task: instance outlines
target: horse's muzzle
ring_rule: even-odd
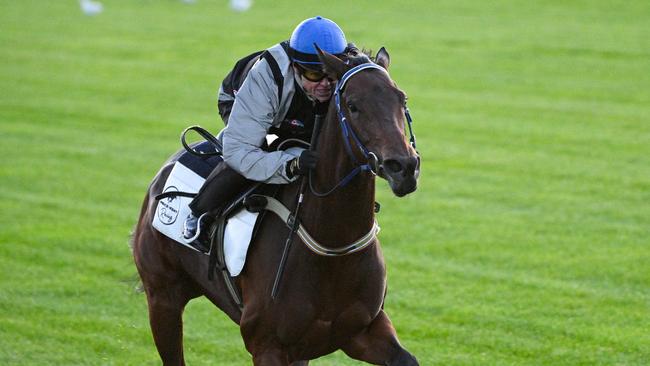
[[[404,196],[416,190],[417,186],[417,179],[419,175],[420,161],[419,156],[409,156],[402,158],[391,158],[382,161],[379,170],[379,175],[387,180],[394,194],[399,197]]]

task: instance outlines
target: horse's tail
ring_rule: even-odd
[[[143,200],[139,217],[138,221],[135,225],[130,234],[129,242],[128,243],[131,250],[132,253],[134,251],[133,250],[138,229],[139,228],[141,227],[141,223],[145,214],[145,210],[146,212],[149,202],[149,194],[147,194]]]
[[[145,216],[146,212],[149,202],[149,194],[147,194],[143,200],[139,217],[138,221],[132,230],[129,239],[128,244],[131,251],[132,257],[136,238],[138,235],[138,229],[141,228],[142,221]],[[135,291],[139,293],[144,293],[144,287],[141,278],[137,274],[133,277],[137,282],[134,287]]]

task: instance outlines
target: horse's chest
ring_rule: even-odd
[[[319,258],[315,259],[311,256],[302,261],[293,262],[300,268],[306,275],[299,277],[293,277],[294,281],[285,283],[285,294],[282,305],[263,315],[264,323],[270,324],[274,331],[276,340],[281,344],[287,345],[296,359],[312,359],[332,352],[348,343],[350,338],[369,326],[380,311],[385,291],[385,272],[376,252],[370,251],[363,256],[344,258],[335,263],[327,262],[327,266],[319,265]]]

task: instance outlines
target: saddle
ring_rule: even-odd
[[[252,196],[274,197],[279,190],[280,185],[269,185],[261,183],[232,178],[236,173],[225,166],[218,150],[217,140],[212,141],[206,137],[206,141],[190,146],[182,140],[186,151],[181,152],[170,173],[161,194],[157,195],[158,204],[152,225],[160,232],[176,242],[193,250],[209,256],[208,277],[211,281],[217,271],[221,274],[234,301],[241,307],[242,301],[240,291],[233,280],[242,271],[249,243],[254,239],[267,211],[262,208],[255,209],[255,200],[248,199]],[[215,182],[228,193],[223,194],[222,204],[201,216],[204,240],[208,245],[208,250],[200,250],[182,238],[182,228],[184,220],[190,212],[189,205],[212,171],[221,166],[225,167],[218,174],[226,173],[221,182]]]

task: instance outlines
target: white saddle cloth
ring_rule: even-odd
[[[224,250],[226,265],[231,276],[236,276],[240,274],[244,266],[247,253],[258,214],[242,209],[228,219],[224,236]],[[176,196],[161,199],[158,203],[152,224],[159,232],[180,244],[197,251],[197,249],[186,243],[182,234],[184,221],[191,212],[188,205],[193,198],[187,197]],[[163,192],[182,192],[197,193],[205,179],[200,176],[184,165],[179,162],[176,162],[165,184]]]

